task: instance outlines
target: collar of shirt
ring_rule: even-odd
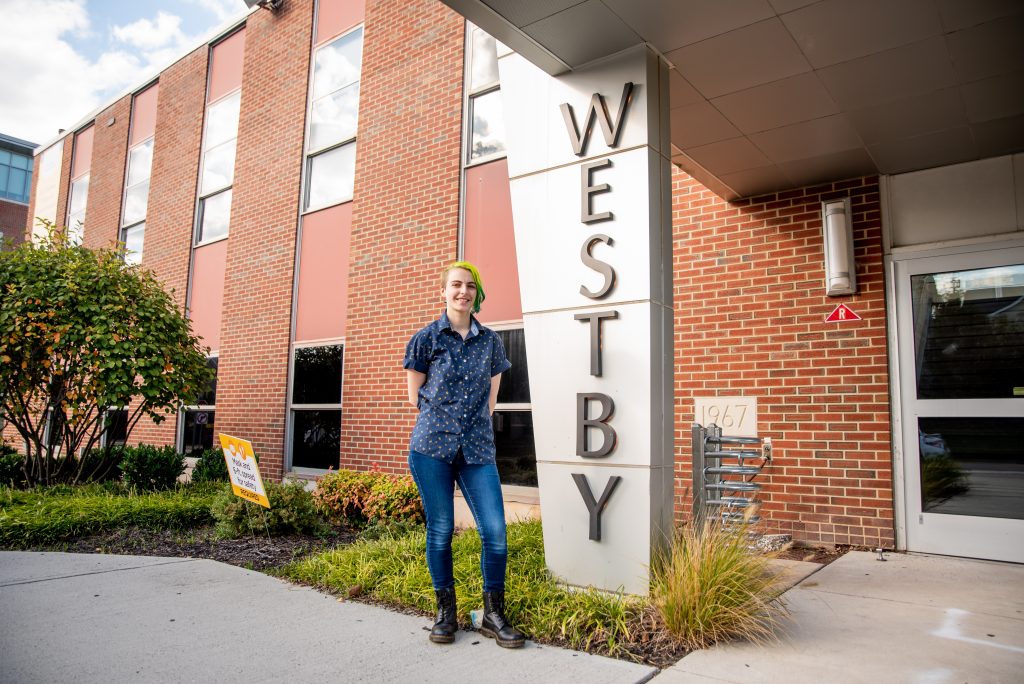
[[[449,330],[456,334],[458,334],[453,328],[446,311],[444,311],[437,322],[438,328],[440,331]],[[471,315],[470,328],[469,334],[467,336],[466,340],[479,334],[480,330],[478,323],[473,315]]]

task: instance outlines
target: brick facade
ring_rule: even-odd
[[[0,241],[9,240],[12,245],[17,245],[25,240],[25,228],[28,218],[28,205],[4,200],[0,200]],[[33,174],[32,184],[34,189],[35,174]]]
[[[771,525],[802,540],[892,546],[894,538],[891,446],[880,202],[877,178],[858,179],[731,202],[722,200],[681,171],[675,171],[673,189],[675,304],[676,513],[689,510],[691,493],[690,430],[694,413],[693,396],[757,396],[760,437],[772,437],[776,459],[765,471],[762,513]],[[825,297],[820,201],[851,196],[859,294],[849,297]],[[848,325],[822,322],[840,301],[864,318]]]
[[[464,19],[437,1],[419,0],[399,3],[381,0],[366,5],[359,129],[350,260],[342,419],[341,467],[366,469],[375,464],[388,471],[404,472],[409,433],[416,415],[407,403],[404,371],[401,366],[405,345],[413,332],[443,312],[437,280],[442,266],[456,257],[459,205]]]
[[[298,221],[307,87],[312,35],[313,2],[308,0],[288,2],[275,12],[256,12],[247,22],[230,234],[228,241],[219,365],[216,421],[217,431],[250,439],[261,459],[261,472],[277,480],[282,476],[286,415],[285,410],[296,239]]]
[[[184,310],[187,289],[205,99],[207,66],[209,49],[203,45],[161,73],[150,185],[142,265],[153,271],[169,290],[173,290],[176,303]],[[170,415],[161,424],[155,424],[144,417],[130,436],[133,443],[175,444],[176,416]]]
[[[890,415],[879,189],[877,178],[863,178],[727,203],[678,169],[673,177],[675,335],[676,513],[683,518],[691,503],[690,434],[694,396],[757,396],[760,434],[773,438],[776,460],[765,472],[764,514],[770,525],[801,540],[891,546],[894,541]],[[366,1],[356,165],[349,263],[337,266],[348,274],[340,467],[406,472],[406,449],[415,414],[407,404],[402,355],[409,336],[443,311],[436,274],[457,255],[463,98],[464,19],[436,0]],[[247,17],[239,126],[225,276],[215,431],[252,439],[266,477],[279,480],[284,470],[295,258],[313,22],[313,0],[291,0],[275,12],[255,12]],[[203,45],[161,73],[143,261],[186,307],[210,48]],[[85,244],[105,246],[118,236],[131,104],[129,95],[97,116]],[[820,201],[847,196],[853,199],[859,294],[838,299],[824,296]],[[132,435],[132,442],[174,444],[177,418],[173,414],[159,426],[143,420]],[[73,136],[66,136],[57,215],[65,221]],[[864,318],[853,324],[826,324],[822,320],[841,301]]]
[[[132,99],[131,95],[127,95],[96,115],[89,189],[83,245],[91,248],[110,247],[119,237],[121,202],[124,190],[127,151]]]

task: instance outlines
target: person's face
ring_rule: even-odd
[[[471,313],[477,292],[477,288],[471,273],[464,269],[454,269],[448,272],[446,283],[443,293],[447,307],[453,311],[463,313]]]

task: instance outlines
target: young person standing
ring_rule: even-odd
[[[408,343],[403,365],[406,370],[409,402],[420,410],[410,440],[409,467],[420,493],[427,521],[427,562],[437,600],[437,616],[429,637],[434,643],[453,643],[458,628],[451,548],[454,525],[454,487],[457,483],[475,519],[482,543],[481,568],[483,579],[484,613],[480,632],[508,649],[521,647],[526,637],[509,623],[504,614],[504,597],[507,556],[506,530],[502,495],[495,459],[492,413],[496,404],[501,374],[511,366],[498,335],[474,319],[485,297],[479,270],[467,261],[452,263],[441,272],[441,287],[446,309],[440,318],[416,333]]]

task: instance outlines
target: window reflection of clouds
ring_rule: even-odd
[[[140,264],[142,259],[145,224],[144,222],[125,231],[124,237],[125,247],[125,253],[124,260],[126,264]]]
[[[237,136],[240,100],[240,91],[209,107],[207,115],[207,129],[205,143],[205,148],[209,149]]]
[[[148,203],[149,185],[148,180],[127,189],[126,193],[123,220],[123,224],[128,225],[136,222],[145,218]]]
[[[313,98],[317,99],[359,80],[361,67],[362,33],[361,29],[340,38],[317,51],[314,70]]]
[[[202,222],[200,234],[200,241],[208,241],[225,236],[228,232],[232,191],[229,189],[222,193],[215,195],[204,200]]]
[[[354,166],[356,145],[352,143],[329,151],[311,158],[309,193],[307,208],[318,208],[352,199],[354,179]]]
[[[201,192],[204,195],[217,189],[231,184],[233,180],[233,174],[235,161],[236,141],[235,139],[207,151],[204,157]]]
[[[496,83],[498,78],[496,39],[480,29],[474,29],[472,38],[473,42],[472,51],[470,89],[475,90]]]
[[[131,186],[149,179],[151,171],[153,148],[153,139],[134,147],[130,153],[127,185]]]
[[[1024,265],[1013,265],[999,267],[934,274],[933,276],[937,291],[941,294],[947,295],[956,291],[965,292],[982,289],[1017,287],[1024,287]]]
[[[312,107],[309,148],[312,150],[319,149],[355,136],[357,124],[359,91],[359,83],[357,82],[337,92],[326,96],[314,102]]]
[[[470,159],[476,159],[505,150],[505,131],[499,91],[495,91],[473,98],[472,150]]]

